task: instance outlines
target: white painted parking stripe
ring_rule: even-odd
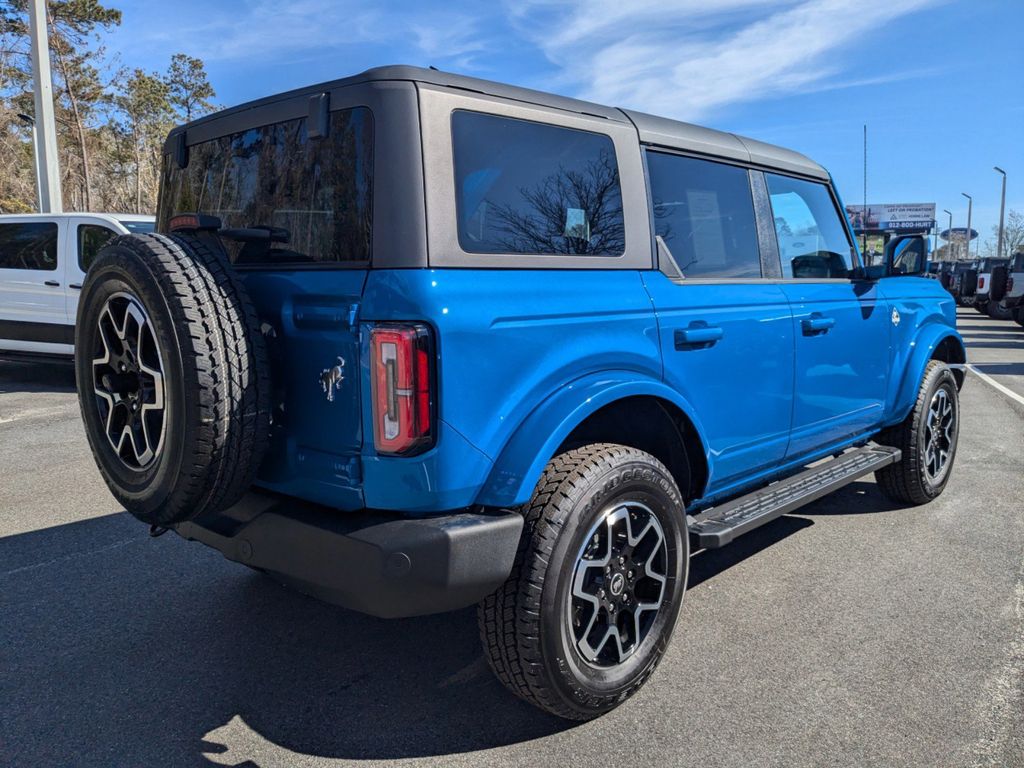
[[[986,374],[981,372],[973,364],[968,364],[964,366],[985,382],[994,388],[1024,406],[1024,396],[1017,393],[998,382]]]

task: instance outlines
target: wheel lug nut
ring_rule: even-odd
[[[619,556],[618,561],[619,564],[622,565],[624,564],[625,560],[623,556]]]

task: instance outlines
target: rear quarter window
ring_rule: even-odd
[[[613,142],[607,135],[506,117],[459,110],[452,113],[452,128],[458,237],[461,248],[468,253],[613,256],[621,256],[626,246],[620,180]]]
[[[0,269],[52,271],[57,269],[58,224],[50,222],[0,223]]]
[[[275,240],[243,244],[223,238],[233,262],[241,266],[280,266],[317,263],[369,262],[371,255],[371,216],[373,165],[373,120],[369,109],[361,107],[331,112],[328,136],[310,139],[305,117],[260,127],[190,146],[188,166],[181,170],[173,159],[166,157],[157,228],[166,232],[169,219],[186,211],[218,216],[224,228],[273,228],[280,230]]]

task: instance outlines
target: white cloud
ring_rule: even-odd
[[[464,61],[486,49],[490,41],[481,32],[480,18],[468,12],[415,6],[400,8],[392,4],[370,5],[352,0],[331,1],[317,0],[258,0],[247,5],[244,10],[215,6],[193,23],[189,15],[181,16],[166,8],[156,8],[146,24],[136,31],[136,40],[124,39],[122,46],[174,45],[181,47],[184,41],[190,54],[211,61],[279,60],[286,57],[291,61],[322,54],[326,51],[340,52],[350,45],[374,44],[407,51],[428,61]]]
[[[636,0],[525,0],[508,11],[519,32],[531,39],[561,72],[562,84],[574,88],[582,98],[693,120],[726,105],[797,92],[842,86],[832,79],[849,67],[848,50],[858,44],[865,50],[872,31],[894,19],[932,4],[936,0],[722,0],[716,2]]]

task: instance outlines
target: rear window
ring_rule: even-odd
[[[369,262],[371,252],[371,221],[373,129],[371,110],[362,107],[331,112],[328,136],[309,139],[305,118],[260,127],[190,146],[188,165],[182,170],[172,158],[166,157],[157,228],[166,232],[169,219],[178,213],[193,212],[218,216],[224,228],[274,228],[272,239],[243,244],[223,237],[233,261],[238,265],[259,266],[314,263]]]
[[[0,223],[0,268],[5,269],[52,271],[57,269],[57,255],[58,227],[56,223],[46,222]]]
[[[462,110],[453,112],[452,126],[459,242],[463,250],[469,253],[621,256],[624,251],[624,225],[620,184],[613,142],[607,135]]]

